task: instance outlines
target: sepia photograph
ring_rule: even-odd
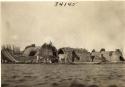
[[[1,65],[1,87],[125,87],[125,1],[75,1],[69,0],[71,1],[10,1],[0,1],[1,14],[0,12],[1,18]]]

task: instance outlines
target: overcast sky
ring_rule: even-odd
[[[23,48],[27,45],[34,43],[37,45],[41,46],[44,42],[47,42],[52,41],[54,45],[58,48],[63,47],[72,47],[87,48],[88,50],[95,49],[106,48],[107,50],[111,50],[117,48],[121,48],[125,49],[125,2],[79,2],[73,7],[61,7],[59,6],[55,7],[55,2],[3,2],[2,5],[2,40],[3,44],[13,44],[22,48]]]

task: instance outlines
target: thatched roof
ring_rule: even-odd
[[[57,56],[57,50],[55,46],[53,45],[51,44],[53,43],[46,44],[48,43],[45,43],[41,46],[40,51],[40,56]]]
[[[35,47],[35,44],[31,44],[31,45],[26,46],[24,50],[31,47]]]
[[[57,51],[56,47],[51,44],[44,43],[41,47],[41,49],[49,49],[53,51]]]
[[[38,46],[30,45],[26,47],[23,52],[23,55],[28,56],[34,56],[38,54],[40,47]]]
[[[58,49],[58,54],[61,54],[72,53],[73,49],[74,48],[67,47],[62,48]]]
[[[108,61],[123,61],[124,59],[121,52],[117,51],[104,51],[102,52],[93,52],[92,51],[91,56],[95,56],[94,61],[101,61],[102,60],[101,55],[102,53],[103,55],[106,59]]]
[[[80,48],[76,48],[64,47],[65,48],[61,48],[58,50],[58,54],[66,54],[69,59],[72,59],[72,57],[76,57],[78,59],[78,56],[80,60],[76,60],[77,61],[79,61],[84,62],[82,61],[87,62],[91,61],[90,60],[90,53],[85,49]]]
[[[64,53],[68,52],[72,52],[73,51],[77,53],[87,53],[89,52],[85,49],[79,48],[74,48],[66,47],[62,47],[64,48],[60,48],[58,51],[59,54],[62,50]]]

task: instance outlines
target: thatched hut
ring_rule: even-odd
[[[38,56],[40,47],[39,46],[35,46],[35,44],[31,44],[31,45],[25,47],[24,52],[23,50],[23,54],[21,58],[17,58],[24,62],[35,63],[37,63],[38,59],[37,61],[37,58],[39,55]]]
[[[62,63],[71,63],[72,61],[72,55],[73,49],[68,47],[64,47],[66,48],[61,48],[58,50],[59,62]]]
[[[66,47],[64,48],[60,48],[58,51],[59,58],[60,62],[65,63],[79,62],[89,62],[90,60],[90,54],[87,50],[78,48],[74,48]]]
[[[95,62],[102,62],[103,61],[104,63],[103,59],[105,58],[105,62],[116,62],[124,61],[125,59],[124,59],[121,51],[119,50],[115,50],[117,51],[107,51],[93,52],[91,54],[91,59],[92,57],[94,58],[90,61]]]
[[[110,51],[107,51],[103,52],[91,52],[91,62],[102,62],[105,57],[106,62],[107,61],[110,61],[111,60]]]
[[[51,41],[49,44],[45,43],[41,46],[39,53],[39,56],[43,58],[43,62],[48,63],[57,63],[58,61],[58,56],[56,47],[52,45]]]
[[[77,54],[80,59],[81,60],[76,60],[76,62],[90,62],[91,60],[90,56],[90,52],[89,52],[85,49],[81,48],[77,48],[75,49],[74,50],[76,54]]]
[[[34,45],[36,44],[33,44],[28,46],[24,49],[23,54],[25,56],[37,56],[40,48],[40,47]]]
[[[111,60],[109,61],[116,62],[125,61],[125,60],[122,53],[119,49],[117,49],[111,53]]]

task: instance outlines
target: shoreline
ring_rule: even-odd
[[[110,64],[125,64],[125,62],[76,62],[74,63],[0,63],[3,64],[35,64],[48,65],[97,65]]]

